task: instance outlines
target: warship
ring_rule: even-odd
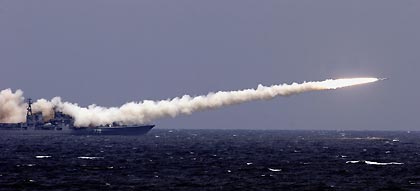
[[[78,127],[74,126],[74,120],[72,117],[54,109],[54,116],[52,119],[44,120],[44,116],[40,113],[32,113],[32,100],[28,98],[28,104],[26,117],[26,121],[21,123],[0,123],[0,133],[11,133],[18,132],[24,134],[60,134],[83,135],[141,135],[145,134],[151,130],[155,125],[125,125],[115,122],[114,123],[102,126],[84,127]]]

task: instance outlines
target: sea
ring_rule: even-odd
[[[420,132],[394,131],[328,131],[288,130],[177,130],[155,129],[146,135],[140,136],[84,136],[62,135],[40,135],[0,134],[0,190],[114,190],[260,190],[388,190],[420,190]]]

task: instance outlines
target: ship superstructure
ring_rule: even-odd
[[[26,121],[22,123],[0,123],[0,130],[17,131],[33,133],[51,133],[64,134],[87,135],[140,135],[145,134],[152,129],[155,125],[122,125],[118,123],[115,123],[102,126],[86,127],[74,127],[74,119],[70,116],[54,109],[54,114],[53,118],[49,119],[45,119],[41,112],[33,113],[32,108],[32,100],[28,98],[28,104],[26,117]]]

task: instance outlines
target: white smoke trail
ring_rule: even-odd
[[[193,97],[186,95],[167,100],[155,101],[146,100],[141,102],[130,102],[125,104],[120,107],[116,107],[106,108],[95,105],[91,105],[87,107],[81,107],[76,104],[67,102],[62,102],[59,97],[54,98],[50,101],[43,99],[37,101],[33,106],[35,111],[39,111],[48,116],[53,113],[53,108],[71,116],[75,119],[75,126],[83,127],[104,125],[116,122],[124,124],[142,124],[149,123],[154,120],[165,117],[174,117],[182,114],[187,115],[197,111],[208,110],[241,103],[258,100],[267,100],[279,96],[288,96],[306,92],[341,88],[356,85],[374,82],[379,80],[376,78],[351,78],[347,79],[328,80],[317,82],[305,82],[301,84],[295,83],[291,84],[275,85],[268,87],[260,85],[255,89],[248,89],[237,91],[221,91],[204,95]]]

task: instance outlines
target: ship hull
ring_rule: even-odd
[[[44,120],[44,117],[41,112],[35,113],[32,112],[31,99],[28,99],[28,105],[27,110],[26,121],[21,123],[0,123],[0,133],[4,134],[8,133],[31,134],[60,134],[83,135],[133,135],[133,136],[146,134],[148,132],[155,126],[153,125],[126,125],[114,122],[110,124],[101,126],[87,127],[75,127],[74,124],[75,121],[73,117],[62,112],[54,110],[54,117],[48,120]]]
[[[0,127],[0,133],[5,134],[17,134],[42,135],[56,134],[61,135],[113,135],[134,136],[143,135],[148,133],[155,125],[142,125],[140,126],[133,126],[111,127],[95,127],[75,128],[56,130],[58,129],[29,129],[14,127]]]
[[[143,135],[149,132],[154,126],[155,125],[145,125],[141,126],[134,126],[114,127],[102,127],[88,128],[90,127],[82,128],[76,128],[71,130],[71,134],[78,135],[126,135],[124,136],[131,135],[133,136],[138,135]]]

